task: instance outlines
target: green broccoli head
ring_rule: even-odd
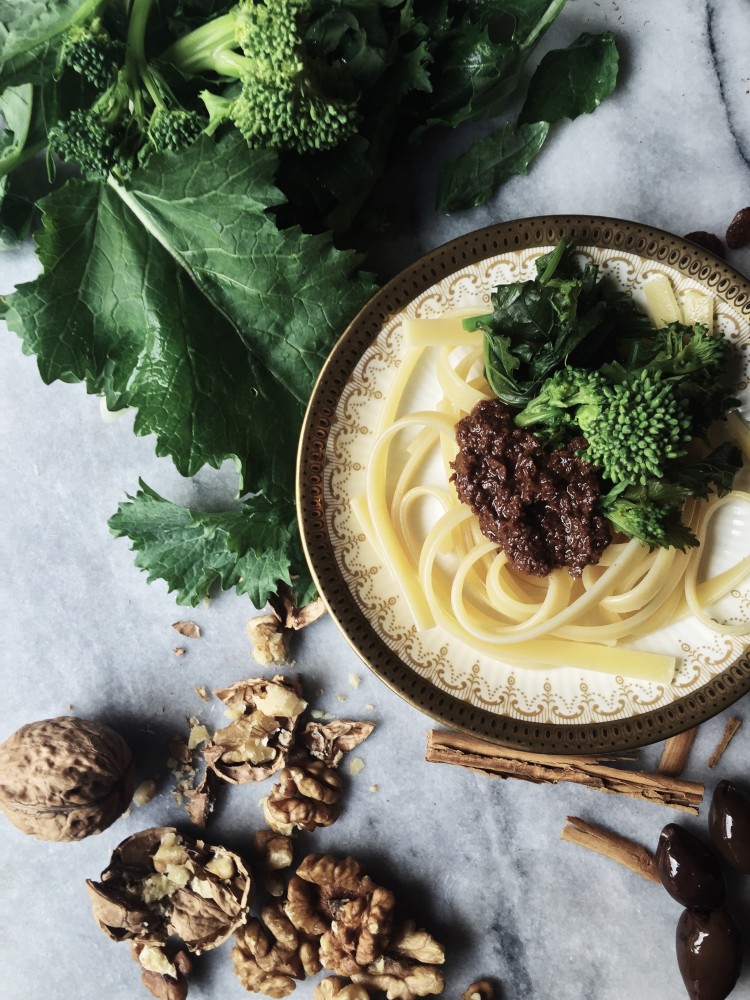
[[[515,418],[515,423],[522,428],[533,427],[535,432],[546,441],[556,443],[568,436],[575,436],[578,432],[575,414],[579,406],[596,405],[602,398],[605,383],[599,373],[571,367],[564,367],[556,372],[544,382],[539,393]]]
[[[154,113],[149,122],[147,133],[150,145],[156,152],[176,152],[192,144],[201,134],[205,125],[205,121],[198,113],[187,111],[181,109],[169,110],[165,108],[158,108]]]
[[[633,381],[611,385],[601,382],[601,397],[576,409],[575,420],[589,445],[581,455],[601,468],[605,477],[614,482],[644,483],[652,478],[661,478],[667,462],[685,454],[685,446],[690,439],[691,419],[684,400],[679,397],[673,384],[643,370]]]
[[[81,76],[98,90],[105,91],[115,82],[125,56],[125,45],[111,37],[97,17],[87,25],[76,25],[67,32],[61,49],[58,73],[66,66]]]
[[[251,147],[287,149],[303,153],[333,148],[353,134],[358,124],[357,94],[344,67],[340,65],[329,65],[308,52],[305,40],[305,30],[311,9],[310,0],[276,0],[258,3],[242,0],[229,13],[208,23],[180,40],[164,54],[164,59],[183,72],[192,73],[214,72],[241,82],[240,93],[226,96],[207,91],[201,94],[209,115],[210,132],[229,121],[238,128]]]
[[[57,123],[49,132],[50,148],[65,161],[75,163],[86,177],[93,179],[105,179],[118,161],[118,150],[120,139],[118,132],[113,130],[112,123],[95,108],[74,110],[67,118]]]

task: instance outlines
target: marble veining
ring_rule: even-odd
[[[220,687],[255,673],[243,627],[252,610],[246,600],[228,594],[193,610],[179,608],[161,583],[147,586],[124,542],[112,540],[105,521],[142,476],[156,491],[181,502],[218,507],[233,494],[233,470],[204,471],[193,481],[182,480],[168,460],[154,457],[152,440],[132,435],[133,414],[102,424],[97,401],[80,386],[41,383],[35,363],[3,329],[0,333],[0,607],[2,611],[0,741],[25,722],[69,711],[111,722],[137,747],[139,775],[159,775],[159,795],[99,836],[74,845],[41,844],[25,837],[0,818],[0,1000],[134,1000],[145,995],[127,947],[109,942],[93,924],[83,882],[103,870],[113,846],[145,826],[185,822],[163,767],[165,744],[194,713],[214,727],[222,722],[221,706],[200,701],[195,686]],[[673,952],[679,907],[663,890],[599,856],[558,840],[567,815],[582,816],[654,847],[663,824],[677,820],[705,837],[707,805],[697,818],[576,787],[545,787],[488,778],[423,762],[429,722],[369,674],[328,620],[302,636],[295,664],[316,707],[340,716],[374,719],[379,728],[360,752],[366,769],[347,780],[346,808],[337,825],[301,839],[301,849],[355,853],[400,896],[404,908],[445,942],[448,953],[446,999],[456,1000],[472,980],[489,975],[502,983],[501,1000],[685,1000]],[[541,50],[566,45],[582,31],[614,31],[622,54],[619,90],[593,114],[554,130],[530,175],[513,179],[488,206],[451,217],[436,216],[432,200],[439,162],[466,147],[465,136],[437,135],[409,155],[380,200],[400,222],[396,231],[368,239],[373,264],[387,277],[427,250],[462,233],[500,220],[552,213],[602,214],[641,221],[680,234],[703,229],[722,235],[735,212],[750,202],[750,4],[744,0],[570,0]],[[729,713],[703,724],[691,753],[688,776],[712,787],[721,777],[744,779],[750,718],[745,701],[731,710],[746,721],[715,773],[705,767]],[[262,822],[258,801],[267,786],[230,789],[208,833],[241,852]],[[232,973],[227,944],[201,961],[189,993],[193,1000],[238,1000],[245,995]],[[35,274],[34,254],[27,248],[0,255],[0,293]],[[171,623],[187,616],[199,622],[204,632],[178,660]],[[737,876],[729,895],[740,922],[750,917],[750,880]],[[729,264],[749,275],[750,249],[728,253]],[[732,999],[750,999],[750,961]],[[655,768],[661,747],[644,749],[640,766]],[[305,982],[293,996],[312,1000],[314,982]],[[363,678],[356,690],[347,681],[350,673]]]

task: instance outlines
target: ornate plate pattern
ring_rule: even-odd
[[[316,580],[334,619],[360,656],[388,684],[418,708],[439,721],[498,742],[549,752],[598,752],[635,746],[670,736],[717,713],[750,688],[750,663],[740,639],[716,635],[689,618],[638,641],[643,648],[678,654],[680,665],[672,685],[662,685],[572,668],[519,668],[479,655],[439,629],[418,633],[394,581],[366,540],[350,508],[351,497],[363,492],[367,461],[379,413],[404,353],[403,318],[428,317],[468,308],[486,312],[494,285],[532,277],[536,258],[563,237],[575,240],[580,250],[638,298],[645,280],[658,271],[667,274],[679,298],[689,288],[708,290],[716,297],[716,324],[738,349],[742,401],[750,406],[750,283],[710,254],[662,231],[609,218],[555,218],[522,220],[485,229],[452,242],[421,259],[385,286],[356,317],[329,357],[311,400],[300,443],[297,497],[303,540]],[[718,570],[735,561],[746,536],[750,510],[729,506],[709,556]],[[731,618],[748,619],[750,592],[735,593],[721,610]],[[419,385],[421,408],[440,395],[436,384]]]

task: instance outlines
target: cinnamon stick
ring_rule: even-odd
[[[503,778],[511,777],[538,783],[572,782],[603,792],[619,794],[660,804],[695,815],[703,798],[704,788],[703,784],[661,774],[627,769],[615,765],[628,758],[607,756],[572,756],[540,754],[501,747],[471,736],[450,731],[432,731],[428,735],[425,759],[430,762],[444,763],[462,766],[477,773]]]
[[[661,882],[654,855],[644,846],[623,836],[598,825],[590,824],[579,818],[567,816],[567,824],[561,832],[560,839],[584,847],[621,864],[647,880],[657,883]]]
[[[679,776],[685,768],[689,754],[697,734],[698,727],[694,727],[666,740],[658,768],[659,772],[666,775]]]
[[[708,768],[715,768],[732,739],[741,725],[742,721],[739,717],[730,716],[727,721],[723,735],[710,757],[708,761]]]

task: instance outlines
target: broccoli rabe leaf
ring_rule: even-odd
[[[670,478],[686,490],[690,496],[706,500],[713,490],[720,496],[724,496],[732,489],[735,476],[742,466],[742,452],[733,442],[723,442],[701,459],[690,462],[675,463],[669,471]]]
[[[170,503],[141,481],[141,490],[121,504],[108,523],[114,536],[130,538],[136,566],[148,573],[148,580],[163,579],[180,604],[196,605],[215,590],[236,588],[239,594],[246,594],[257,608],[262,607],[281,581],[293,587],[301,606],[314,597],[314,589],[298,540],[294,505],[290,497],[274,502],[263,496],[251,498],[236,509],[219,513],[208,513]]]
[[[71,181],[45,201],[45,227],[37,242],[45,273],[9,297],[8,325],[21,336],[26,352],[36,354],[43,380],[85,381],[90,392],[104,392],[111,406],[137,406],[136,433],[156,435],[158,454],[170,454],[183,475],[233,457],[254,490],[280,479],[291,483],[295,443],[304,405],[330,345],[371,291],[370,279],[356,274],[357,257],[336,251],[326,236],[307,237],[298,230],[279,231],[266,209],[282,200],[272,181],[276,155],[267,151],[250,152],[240,138],[231,134],[217,147],[207,140],[136,173],[129,186]]]
[[[565,119],[574,119],[581,114],[593,112],[605,98],[611,94],[616,84],[619,58],[613,34],[609,32],[600,35],[583,33],[566,49],[555,50],[546,54],[531,79],[524,104],[519,117],[519,124],[539,122],[555,123]]]
[[[533,398],[546,377],[570,359],[573,364],[579,349],[591,353],[587,342],[593,339],[596,345],[612,340],[611,324],[607,320],[607,294],[602,282],[597,282],[597,268],[590,263],[581,270],[575,260],[573,248],[563,241],[552,251],[538,259],[536,279],[498,286],[492,295],[493,312],[474,321],[485,333],[485,362],[487,379],[496,395],[510,405],[521,406]]]
[[[497,188],[512,176],[527,173],[530,162],[536,157],[546,138],[549,128],[545,122],[515,127],[507,122],[502,129],[477,142],[464,154],[446,164],[440,176],[436,207],[448,213],[478,206],[489,200]]]
[[[104,393],[111,409],[136,406],[135,433],[155,435],[158,454],[171,455],[181,473],[191,475],[206,463],[215,467],[233,458],[248,489],[261,492],[251,504],[288,527],[290,542],[279,549],[299,546],[289,506],[292,502],[295,456],[304,403],[330,346],[372,290],[371,280],[356,271],[357,256],[336,251],[327,236],[307,237],[297,229],[279,230],[268,209],[282,200],[273,183],[275,153],[249,150],[241,138],[231,134],[217,146],[206,139],[179,154],[153,158],[148,167],[134,174],[128,186],[72,180],[45,200],[44,228],[37,240],[44,273],[8,297],[7,325],[21,336],[25,352],[36,354],[43,380],[85,381],[88,391]],[[243,576],[243,588],[261,587],[251,563]],[[244,535],[234,528],[235,561],[241,556]]]

